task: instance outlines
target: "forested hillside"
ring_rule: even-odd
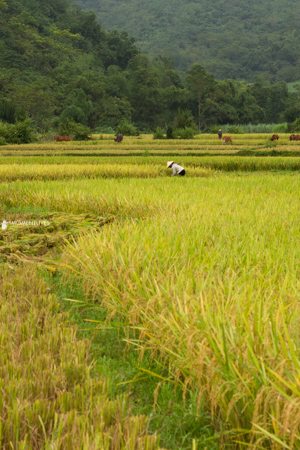
[[[299,79],[300,69],[300,32],[299,28],[300,16],[300,2],[295,0],[168,0],[164,2],[157,0],[148,1],[138,0],[121,1],[117,0],[75,0],[83,9],[95,11],[102,26],[107,29],[117,28],[126,30],[136,38],[139,48],[149,55],[160,54],[171,58],[175,63],[175,68],[184,73],[194,62],[201,62],[209,72],[213,73],[219,79],[231,78],[253,81],[259,73],[271,81],[279,80],[294,81]]]
[[[154,131],[158,125],[165,129],[170,126],[183,129],[187,127],[208,131],[211,127],[223,124],[276,123],[283,121],[291,122],[300,117],[299,92],[289,93],[285,81],[271,83],[261,75],[252,84],[230,79],[219,81],[199,63],[193,65],[181,78],[169,58],[160,57],[152,59],[142,54],[131,37],[124,31],[105,31],[97,21],[94,13],[83,12],[78,6],[66,0],[0,0],[0,121],[7,123],[23,122],[28,117],[38,130],[61,130],[61,134],[67,134],[63,124],[71,122],[93,130],[109,126],[116,130],[121,120],[132,123],[142,131]]]
[[[64,0],[0,0],[0,119],[10,122],[20,120],[28,115],[37,127],[48,129],[67,119],[72,119],[77,123],[87,125],[93,129],[100,125],[117,126],[121,119],[138,122],[140,126],[148,128],[171,120],[180,103],[184,89],[180,77],[173,69],[163,62],[150,63],[147,57],[142,55],[126,32],[104,31],[97,22],[94,14],[85,13],[76,5]]]

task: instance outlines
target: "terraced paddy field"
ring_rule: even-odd
[[[277,151],[292,152],[299,151],[300,146],[299,141],[289,141],[289,134],[279,134],[279,141],[270,142],[271,135],[261,134],[250,134],[232,135],[232,145],[224,144],[214,135],[205,134],[196,136],[193,140],[154,140],[151,135],[143,135],[136,137],[129,137],[125,136],[122,143],[115,143],[112,135],[94,135],[92,139],[88,141],[74,142],[47,142],[36,144],[12,145],[7,145],[0,148],[0,156],[19,155],[23,156],[30,155],[61,155],[59,154],[87,156],[91,155],[104,156],[111,156],[128,155],[132,156],[145,154],[150,155],[183,155],[190,156],[205,154],[234,154],[246,150],[263,152],[269,149],[276,149]]]
[[[227,154],[188,156],[187,152],[215,152],[213,146],[229,153],[237,151],[204,141],[207,149],[198,149],[207,136],[187,142],[156,142],[147,137],[127,139],[140,155],[129,156],[125,146],[103,139],[94,143],[40,144],[0,148],[0,207],[2,228],[0,232],[1,286],[1,305],[0,440],[2,448],[210,449],[229,448],[300,449],[300,334],[300,281],[299,277],[300,197],[299,157],[274,156],[274,148],[259,149],[266,143],[266,136],[240,135],[232,140],[257,141],[247,150],[269,152],[269,156],[242,156]],[[165,165],[170,156],[186,168],[187,177],[172,177]],[[285,145],[277,143],[275,151],[298,152],[300,143],[287,143],[288,137],[280,136]],[[159,145],[174,145],[173,154],[154,156],[154,149]],[[90,156],[67,156],[81,149],[94,154]],[[182,155],[177,154],[180,145],[191,145]],[[146,155],[141,143],[148,142],[149,149]],[[109,152],[110,156],[95,156],[97,152]]]

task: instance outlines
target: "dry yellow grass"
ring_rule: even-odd
[[[16,263],[22,261],[40,262],[42,256],[54,251],[57,253],[67,240],[73,239],[80,234],[99,229],[106,224],[110,223],[114,219],[111,217],[98,217],[88,214],[84,214],[78,215],[62,213],[35,214],[13,213],[5,213],[5,219],[6,229],[0,229],[0,262],[7,261]],[[49,266],[54,270],[52,266]]]
[[[159,448],[159,440],[157,436],[147,434],[147,420],[145,416],[131,417],[129,399],[123,396],[111,401],[108,395],[108,384],[105,378],[93,379],[88,355],[90,343],[86,341],[77,341],[75,328],[70,326],[67,316],[59,314],[59,306],[55,297],[51,295],[46,285],[37,274],[34,268],[31,266],[13,270],[7,269],[0,273],[0,341],[1,345],[0,360],[0,440],[2,449],[40,450],[45,449],[127,449],[131,448],[155,450]]]

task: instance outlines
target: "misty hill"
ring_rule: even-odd
[[[300,71],[300,0],[169,0],[165,1],[157,0],[148,1],[142,0],[74,0],[85,10],[95,12],[100,23],[106,29],[118,29],[125,30],[136,39],[138,47],[144,52],[150,55],[161,55],[172,58],[178,71],[185,72],[194,62],[199,62],[219,79],[231,78],[253,81],[259,73],[271,81],[284,80],[288,82],[298,80]]]

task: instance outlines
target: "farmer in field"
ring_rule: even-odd
[[[222,139],[222,131],[220,128],[218,131],[218,138],[221,139]]]
[[[185,176],[185,169],[181,166],[175,163],[173,162],[175,161],[169,161],[167,164],[167,168],[172,168],[173,173],[172,176],[180,175],[181,176]]]

